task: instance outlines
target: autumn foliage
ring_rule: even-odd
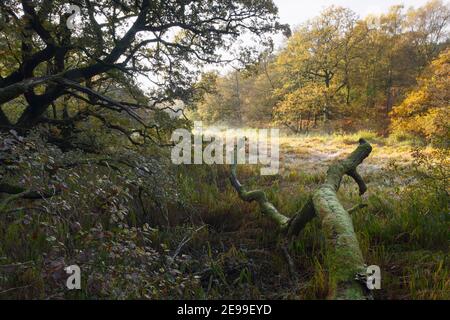
[[[391,114],[392,118],[392,131],[399,133],[403,133],[415,135],[422,137],[428,141],[441,146],[448,146],[450,135],[450,50],[446,49],[437,59],[433,61],[428,69],[423,76],[418,79],[418,87],[409,93],[403,102],[394,109]]]

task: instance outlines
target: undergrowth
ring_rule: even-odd
[[[242,202],[229,184],[229,168],[225,166],[155,166],[150,151],[140,154],[142,161],[136,172],[117,160],[108,160],[107,164],[92,159],[84,165],[63,166],[79,156],[63,154],[42,144],[38,137],[17,141],[11,140],[9,155],[20,158],[19,166],[3,164],[2,181],[17,182],[37,190],[60,188],[61,192],[44,200],[13,200],[4,206],[0,215],[0,299],[18,298],[131,299],[325,299],[328,293],[325,245],[319,221],[313,220],[289,246],[288,251],[294,262],[298,276],[295,280],[289,272],[285,256],[280,248],[280,237],[273,223],[261,215],[256,204]],[[382,288],[373,293],[375,299],[449,299],[450,286],[448,184],[448,153],[414,149],[404,142],[399,149],[394,141],[367,132],[353,135],[316,136],[284,139],[282,149],[300,160],[290,163],[285,158],[279,175],[260,177],[258,167],[239,166],[239,178],[250,188],[265,189],[271,202],[284,214],[291,216],[305,204],[309,195],[323,180],[327,165],[334,159],[321,158],[312,152],[350,151],[361,134],[374,144],[374,154],[360,167],[370,190],[361,200],[353,182],[346,177],[338,195],[346,208],[363,201],[369,205],[352,215],[356,233],[367,265],[380,265],[382,273]],[[82,291],[66,290],[64,266],[78,264],[82,272]],[[303,161],[309,157],[317,157],[310,163]]]

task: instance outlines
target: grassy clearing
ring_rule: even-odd
[[[273,223],[260,214],[257,205],[241,201],[229,183],[229,168],[225,166],[189,166],[178,168],[178,189],[182,203],[153,204],[149,199],[143,199],[145,210],[135,205],[127,205],[128,211],[119,224],[112,223],[108,199],[110,193],[117,197],[119,180],[103,186],[104,193],[95,196],[93,190],[76,189],[83,202],[64,194],[55,205],[64,204],[71,207],[51,215],[46,212],[29,214],[26,209],[2,216],[0,226],[0,298],[77,298],[222,299],[324,299],[328,292],[328,277],[324,262],[326,258],[323,235],[316,219],[290,245],[289,252],[295,263],[299,278],[292,281]],[[323,135],[282,137],[280,174],[275,176],[259,176],[259,168],[252,166],[239,166],[240,180],[250,188],[264,189],[275,206],[284,214],[291,216],[305,204],[310,193],[323,181],[328,165],[337,158],[341,158],[353,150],[358,139],[363,136],[373,144],[374,152],[359,168],[368,185],[368,191],[363,200],[369,206],[353,214],[354,226],[367,264],[380,265],[382,272],[382,289],[374,293],[376,299],[449,299],[450,286],[448,180],[442,180],[430,170],[419,171],[413,164],[413,144],[379,137],[370,132],[360,132],[353,135]],[[88,276],[83,277],[82,292],[65,291],[63,266],[77,262]],[[339,195],[344,207],[349,208],[361,201],[355,183],[345,177]],[[90,174],[81,175],[78,185],[90,186]],[[448,172],[448,160],[446,156],[436,172]],[[423,154],[432,155],[434,150],[427,148]],[[102,175],[111,175],[107,169]]]
[[[271,200],[284,214],[291,215],[305,203],[309,193],[320,184],[329,164],[337,158],[341,158],[353,150],[359,137],[364,137],[374,145],[374,152],[359,169],[368,183],[369,192],[363,197],[368,207],[354,214],[354,224],[367,264],[380,265],[382,272],[382,289],[374,294],[376,299],[449,299],[450,286],[449,275],[449,218],[447,190],[428,185],[417,177],[412,165],[414,143],[403,143],[399,145],[392,139],[384,139],[370,132],[360,132],[353,135],[341,135],[298,137],[293,136],[281,138],[282,145],[281,174],[275,177],[258,177],[258,170],[244,165],[240,170],[241,179],[249,186],[266,190]],[[277,251],[276,238],[273,234],[271,223],[260,216],[257,206],[241,202],[230,187],[223,183],[223,188],[214,190],[202,188],[202,195],[192,195],[203,206],[202,219],[218,230],[203,240],[217,244],[220,257],[231,249],[236,250],[251,262],[253,278],[247,284],[251,289],[248,298],[285,298],[318,299],[325,298],[327,293],[327,275],[323,262],[325,257],[324,244],[318,222],[311,223],[290,248],[301,278],[298,282],[294,283],[289,279],[286,263],[281,253]],[[357,193],[357,186],[349,179],[345,178],[339,196],[344,206],[350,207],[361,201]],[[216,291],[209,291],[209,298],[244,297],[221,291],[219,277]],[[222,170],[217,179],[222,182],[227,180],[227,170]],[[203,201],[197,197],[214,200]],[[432,149],[426,149],[424,153],[430,153]],[[223,226],[229,226],[224,234]],[[260,268],[264,264],[268,270]]]

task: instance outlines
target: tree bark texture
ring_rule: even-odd
[[[236,173],[236,165],[232,165],[232,173],[230,179],[233,186],[237,191],[241,199],[248,202],[256,201],[259,205],[262,212],[276,222],[289,239],[299,234],[309,221],[316,217],[320,219],[322,228],[326,239],[326,264],[329,276],[329,299],[368,299],[367,291],[358,279],[358,275],[366,273],[365,264],[354,229],[350,214],[342,205],[336,196],[344,174],[352,177],[357,184],[361,195],[365,193],[367,188],[362,178],[357,171],[357,167],[371,154],[372,146],[366,141],[360,138],[358,147],[346,158],[332,164],[328,169],[325,182],[315,190],[303,208],[291,218],[283,215],[268,201],[267,197],[263,191],[247,191],[238,181]],[[361,204],[355,207],[361,208],[365,206]]]

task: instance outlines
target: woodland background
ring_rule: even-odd
[[[382,289],[372,293],[375,299],[449,299],[449,109],[450,94],[449,3],[433,0],[421,8],[410,9],[400,5],[383,14],[359,17],[349,9],[333,6],[294,30],[278,22],[276,6],[269,0],[204,0],[190,1],[108,0],[92,1],[4,0],[0,7],[0,299],[326,299],[332,290],[324,236],[319,221],[311,223],[283,249],[273,222],[261,214],[257,204],[243,202],[230,183],[230,167],[217,165],[174,166],[170,160],[171,133],[177,128],[191,128],[193,119],[213,125],[236,128],[282,128],[281,169],[277,176],[260,177],[258,166],[239,166],[239,176],[247,187],[264,189],[269,200],[282,212],[290,217],[308,201],[308,195],[324,181],[328,165],[352,151],[360,137],[372,143],[373,152],[360,168],[369,190],[362,200],[351,180],[345,177],[338,195],[345,208],[364,201],[365,207],[350,215],[366,262],[382,267]],[[82,290],[68,291],[64,266],[78,264],[82,271]],[[68,3],[81,6],[81,23],[75,31],[67,28]],[[269,35],[283,32],[286,45],[276,51]],[[236,41],[242,34],[257,39],[256,44],[235,48]],[[216,71],[208,65],[227,64],[229,72]]]

